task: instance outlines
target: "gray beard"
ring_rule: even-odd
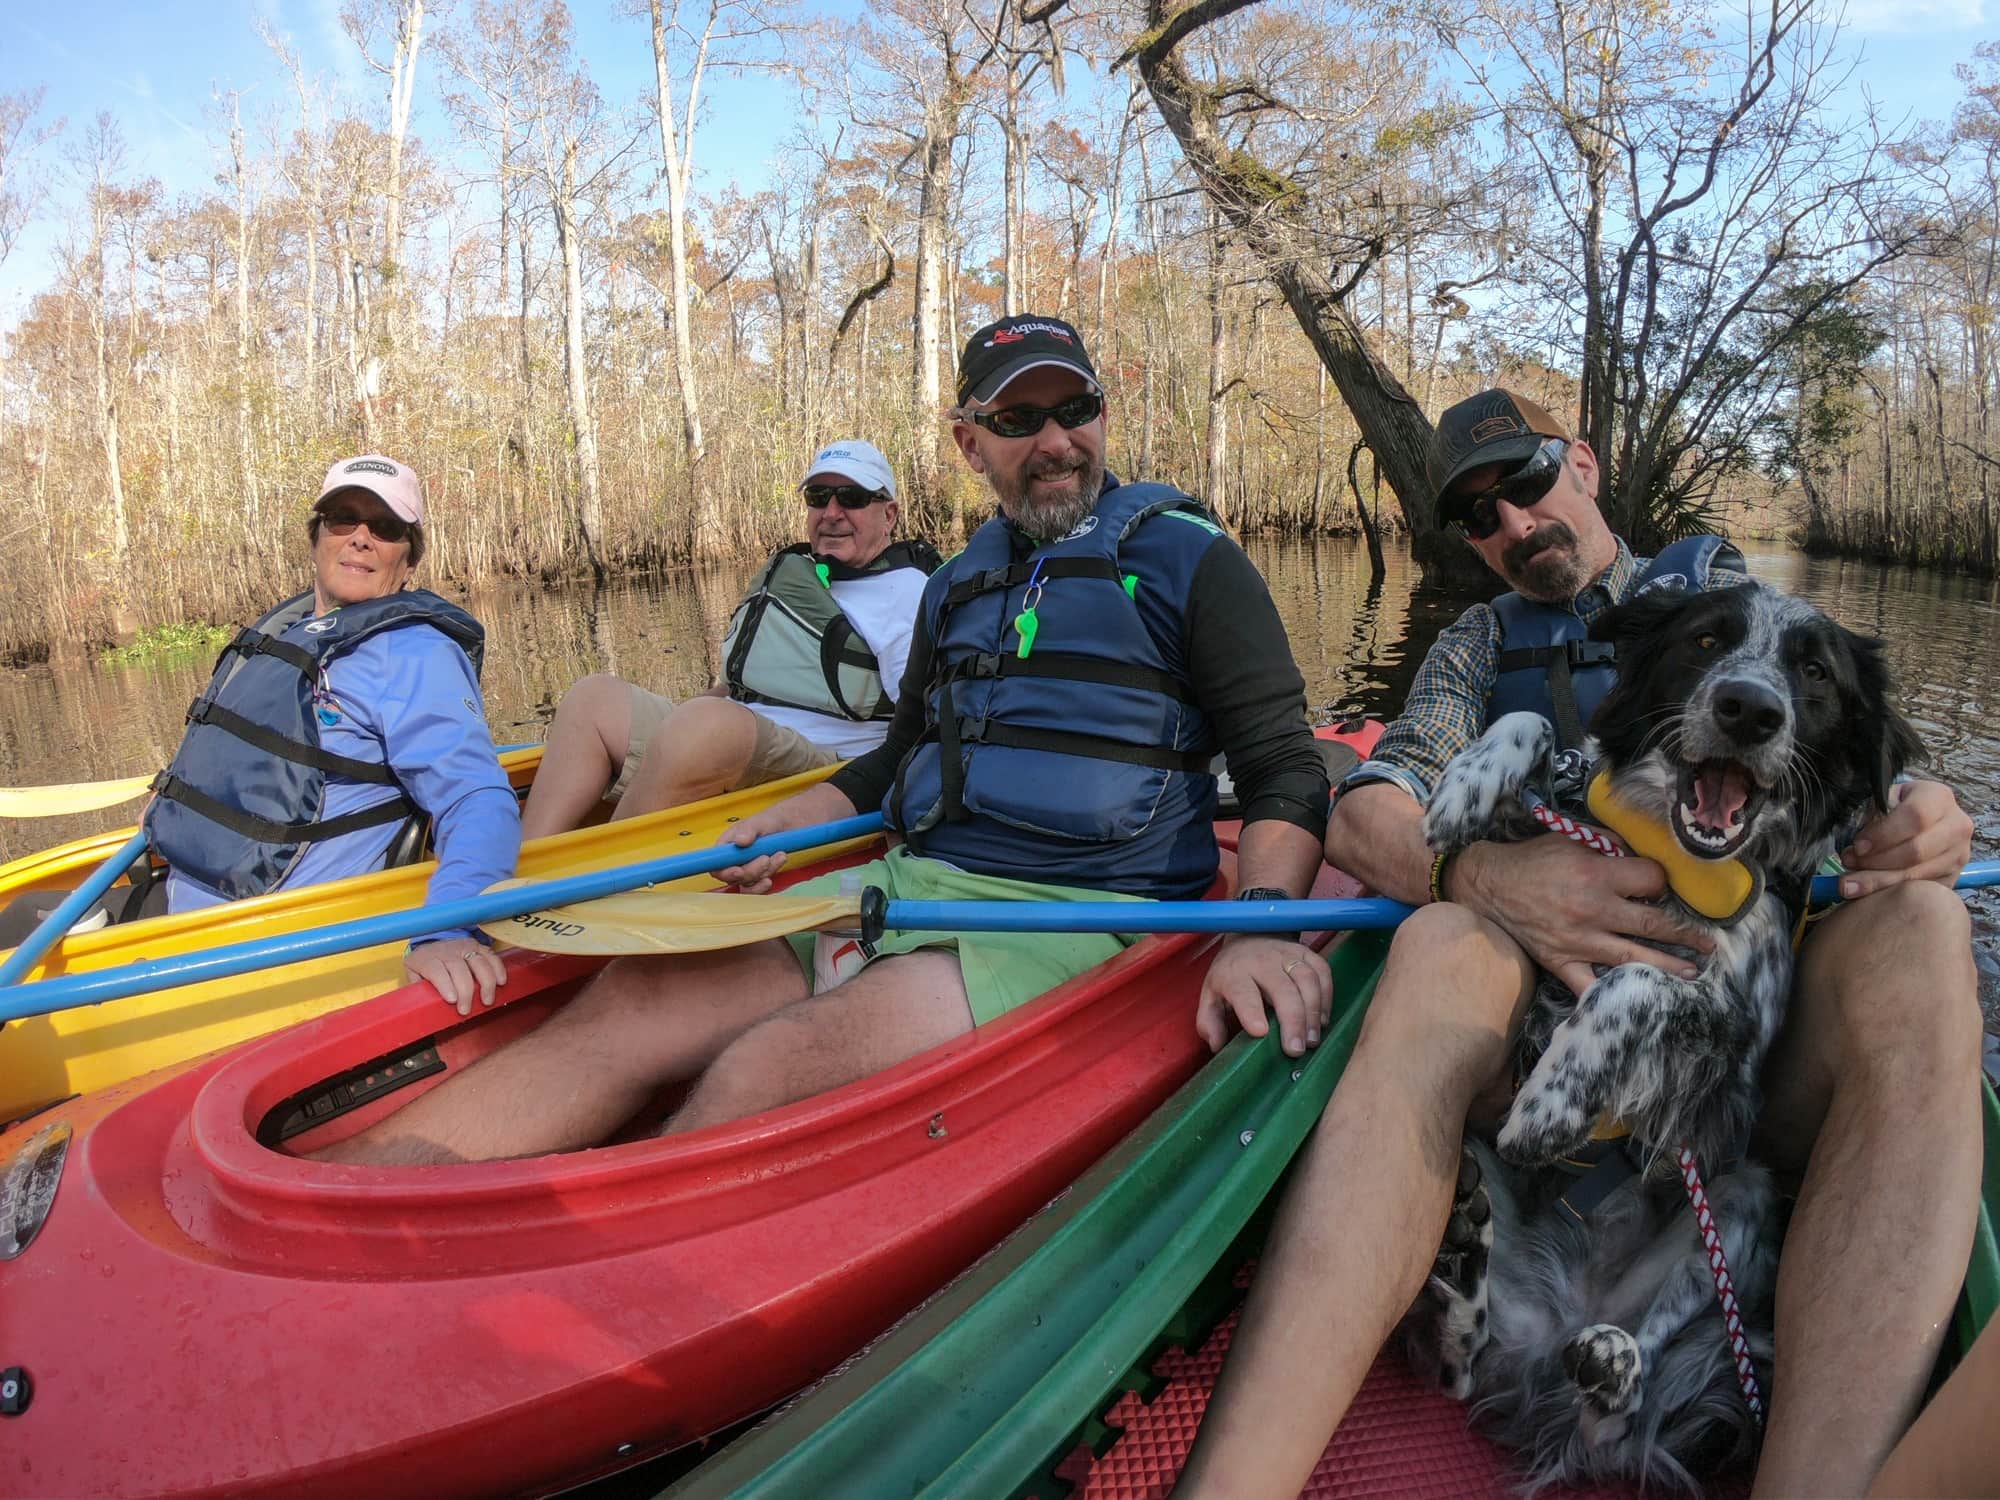
[[[1028,480],[1033,476],[1027,468],[1004,479],[997,471],[988,475],[1003,512],[1015,526],[1038,541],[1051,541],[1067,535],[1092,512],[1102,491],[1105,471],[1101,463],[1089,462],[1075,471],[1078,482],[1068,489],[1033,498],[1028,491]]]

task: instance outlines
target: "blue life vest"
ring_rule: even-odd
[[[1592,716],[1616,679],[1615,648],[1608,642],[1589,641],[1587,624],[1569,607],[1540,603],[1509,591],[1490,602],[1500,624],[1500,645],[1495,682],[1487,700],[1486,725],[1515,710],[1538,712],[1555,726],[1562,749],[1580,747]],[[1704,534],[1671,543],[1650,561],[1624,596],[1627,600],[1652,589],[1707,590],[1715,572],[1745,576],[1744,559],[1734,546],[1720,537]]]
[[[1211,883],[1219,862],[1212,827],[1217,794],[1210,768],[1217,745],[1207,717],[1191,696],[1183,650],[1186,599],[1199,560],[1224,535],[1197,502],[1169,485],[1119,483],[1109,476],[1095,508],[1070,534],[1015,560],[1016,531],[1000,516],[986,523],[927,584],[920,621],[934,652],[924,735],[905,757],[884,803],[884,815],[918,853],[979,873],[1161,898],[1197,897]]]
[[[310,591],[280,604],[224,647],[206,692],[188,709],[188,729],[171,765],[157,777],[144,825],[151,847],[170,868],[233,900],[258,895],[279,886],[307,845],[406,818],[416,809],[387,766],[324,751],[313,697],[326,665],[377,633],[418,624],[430,624],[464,648],[477,676],[483,659],[483,628],[468,613],[427,590],[410,590],[341,607],[306,626],[301,644],[279,638],[285,630],[312,616],[314,596]],[[320,822],[328,774],[397,789],[394,796],[352,814]]]

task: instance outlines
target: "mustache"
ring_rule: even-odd
[[[1087,460],[1080,454],[1032,461],[1027,470],[1029,477],[1040,479],[1054,479],[1080,471],[1086,467]]]
[[[1519,571],[1543,551],[1562,546],[1575,547],[1577,539],[1572,529],[1560,521],[1550,521],[1529,535],[1510,545],[1503,553],[1503,561],[1508,568]]]

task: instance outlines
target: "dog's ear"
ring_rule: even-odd
[[[1926,759],[1925,748],[1915,730],[1895,704],[1893,679],[1883,655],[1883,641],[1839,627],[1842,643],[1849,660],[1854,690],[1849,700],[1846,731],[1861,737],[1860,759],[1867,769],[1873,803],[1878,811],[1887,812],[1889,791],[1899,774]]]
[[[1689,590],[1672,588],[1653,588],[1603,612],[1591,623],[1588,633],[1592,640],[1611,643],[1620,648],[1621,656],[1628,645],[1635,645],[1668,629],[1673,620],[1698,594]]]

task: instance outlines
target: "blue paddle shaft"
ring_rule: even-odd
[[[881,930],[1083,933],[1201,932],[1206,933],[1329,931],[1385,929],[1399,925],[1415,908],[1384,897],[1276,902],[1108,902],[906,901],[864,902],[863,934],[878,936]],[[2000,860],[1969,863],[1954,886],[1962,891],[2000,885]],[[1811,899],[1815,906],[1839,901],[1837,876],[1821,876],[1814,880]]]
[[[789,853],[879,833],[884,828],[881,813],[872,813],[760,838],[747,846],[720,844],[702,850],[374,917],[360,918],[315,931],[241,942],[199,953],[133,963],[95,973],[68,975],[23,986],[0,998],[0,1021],[18,1019],[298,962],[452,928],[467,927],[693,875],[712,873],[769,853]]]
[[[147,842],[144,830],[137,832],[61,902],[0,966],[0,987],[13,985],[59,940],[87,909],[105,893],[125,869],[143,853]]]

